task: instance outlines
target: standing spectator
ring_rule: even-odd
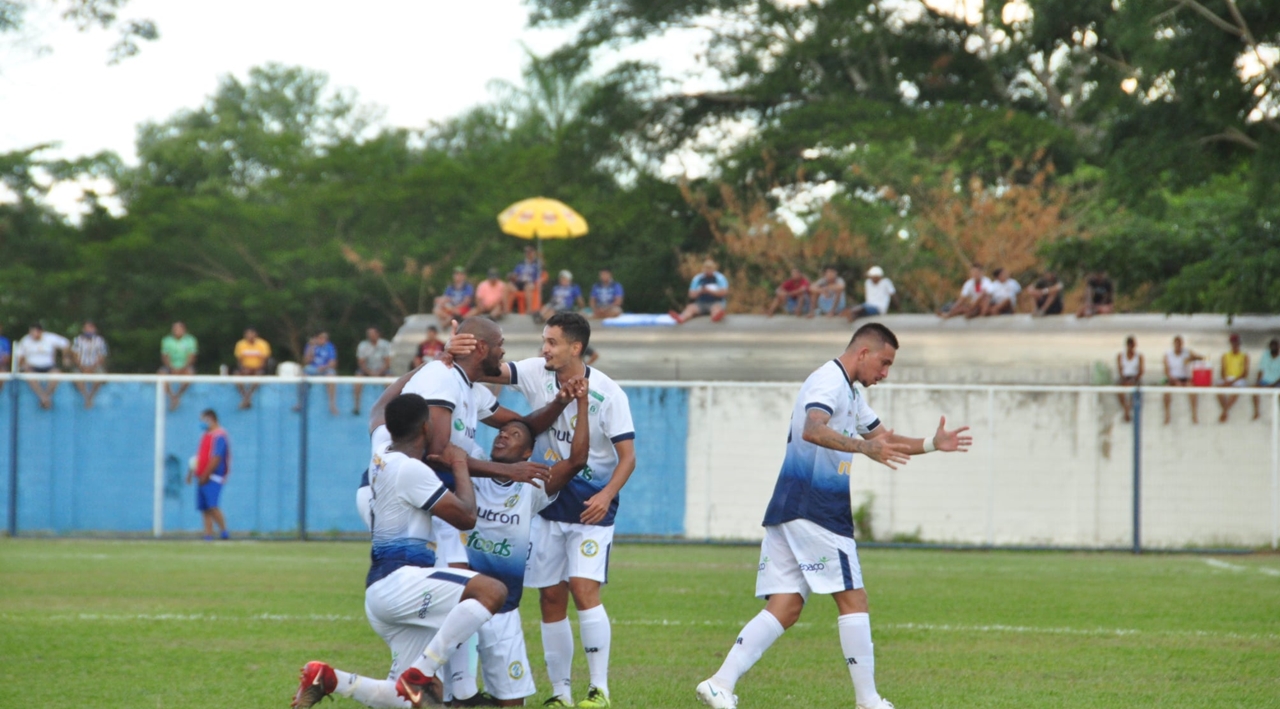
[[[12,360],[12,344],[10,340],[3,335],[3,327],[0,325],[0,372],[8,374],[11,370]],[[0,380],[0,391],[3,391],[5,381]]]
[[[688,293],[690,302],[682,312],[669,311],[669,315],[675,320],[677,324],[682,324],[700,315],[710,315],[712,322],[718,322],[724,319],[727,305],[728,279],[717,270],[717,263],[708,257],[703,264],[703,270],[692,279]]]
[[[220,531],[220,539],[227,540],[229,536],[225,518],[219,506],[220,494],[229,472],[230,450],[226,431],[220,426],[216,412],[210,408],[201,413],[200,424],[204,431],[193,467],[189,469],[186,481],[190,485],[194,478],[197,482],[197,509],[201,512],[204,529],[204,541],[212,541],[215,523]]]
[[[972,318],[982,314],[990,295],[992,281],[984,275],[982,266],[976,263],[970,266],[970,277],[963,285],[959,298],[953,302],[949,309],[939,314],[944,320],[963,315],[967,318]]]
[[[1221,356],[1220,372],[1221,378],[1219,387],[1248,387],[1247,377],[1250,367],[1250,360],[1248,355],[1241,350],[1240,343],[1240,336],[1234,333],[1229,336],[1230,351]],[[1229,412],[1238,400],[1239,394],[1219,394],[1217,398],[1220,404],[1221,410],[1219,422],[1224,424],[1228,421]]]
[[[771,318],[780,307],[788,314],[803,316],[810,310],[810,282],[803,274],[800,268],[792,267],[789,278],[781,283],[775,291],[775,298],[768,307],[766,315]]]
[[[509,301],[506,284],[500,277],[499,269],[489,268],[487,278],[476,287],[475,294],[475,307],[473,314],[488,317],[493,320],[499,320],[508,312],[507,307]]]
[[[590,306],[592,310],[592,316],[598,319],[604,319],[620,316],[623,312],[624,291],[622,285],[613,279],[611,269],[605,268],[599,271],[599,282],[592,288],[590,296]]]
[[[1015,313],[1017,309],[1017,300],[1022,288],[1020,284],[1009,276],[1007,269],[1000,267],[995,270],[994,274],[996,278],[992,283],[990,289],[990,296],[983,312],[983,316],[989,316]]]
[[[818,314],[834,317],[845,310],[847,301],[846,290],[846,282],[839,276],[835,265],[829,265],[823,268],[822,277],[811,285],[812,306],[807,317],[811,318]]]
[[[381,377],[388,376],[391,368],[392,348],[390,342],[381,338],[379,329],[375,327],[369,327],[366,332],[366,338],[360,342],[357,348],[357,368],[355,373],[356,377]],[[360,415],[360,410],[363,385],[358,383],[354,387],[354,402],[353,415]]]
[[[329,333],[322,330],[309,341],[304,350],[304,373],[309,376],[337,376],[338,354],[335,346],[330,340]],[[339,413],[336,404],[336,384],[331,382],[326,384],[330,414],[335,415]]]
[[[534,318],[535,322],[541,324],[558,312],[575,312],[585,305],[580,287],[574,283],[572,273],[567,270],[561,270],[558,275],[558,282],[552,289],[551,296],[546,304]]]
[[[412,368],[415,369],[421,366],[425,363],[435,360],[444,350],[444,343],[439,339],[437,326],[427,326],[425,339],[419,344],[416,355],[413,362]]]
[[[1084,318],[1102,314],[1110,314],[1114,312],[1114,286],[1106,271],[1098,271],[1087,277],[1086,284],[1086,290],[1085,303],[1077,313],[1077,317]]]
[[[1062,293],[1064,286],[1053,271],[1047,271],[1038,279],[1032,287],[1027,289],[1027,293],[1034,299],[1033,317],[1062,314],[1063,308]]]
[[[272,353],[269,343],[258,336],[257,330],[251,327],[245,330],[243,339],[237,342],[234,351],[238,366],[237,374],[241,376],[261,376],[266,373],[267,365]],[[247,385],[237,384],[237,388],[242,398],[239,409],[249,409],[252,405],[252,397],[258,388],[258,384]]]
[[[65,363],[69,341],[60,335],[45,332],[42,324],[36,323],[30,326],[28,335],[20,340],[16,349],[17,366],[20,371],[28,373],[56,373],[59,353]],[[58,386],[58,381],[49,381],[44,383],[29,379],[28,384],[39,399],[41,408],[48,409],[52,408],[52,397]]]
[[[514,301],[518,294],[522,300],[522,307],[520,312],[526,312],[534,309],[535,293],[541,286],[543,267],[536,250],[533,246],[524,246],[524,259],[516,265],[508,277],[510,288],[507,312],[515,312]]]
[[[847,319],[851,322],[862,316],[874,316],[887,314],[893,298],[896,294],[896,289],[892,281],[885,277],[883,269],[879,266],[872,266],[866,273],[867,278],[864,282],[864,303],[850,308],[847,314]]]
[[[198,344],[196,338],[188,333],[183,322],[178,321],[172,324],[171,334],[164,337],[161,342],[161,353],[162,365],[158,373],[170,375],[195,375],[195,365],[198,353]],[[169,401],[169,411],[176,411],[179,406],[181,398],[190,386],[189,382],[181,383],[176,393],[172,389],[170,383],[166,381],[165,391]]]
[[[86,320],[82,326],[82,330],[72,342],[70,348],[72,364],[79,373],[105,373],[109,350],[104,338],[97,332],[96,325],[93,321]],[[103,383],[99,381],[90,382],[76,381],[74,384],[83,397],[85,409],[91,409],[96,395]]]
[[[1268,351],[1264,352],[1260,358],[1256,383],[1257,387],[1280,387],[1280,339],[1272,338],[1269,343]],[[1257,394],[1253,396],[1254,413],[1253,419],[1257,420],[1260,416],[1260,398]]]
[[[1126,338],[1124,352],[1117,355],[1117,367],[1119,375],[1119,385],[1124,386],[1140,386],[1142,377],[1145,373],[1145,361],[1144,356],[1136,351],[1136,338],[1131,335]],[[1132,401],[1129,395],[1121,393],[1117,395],[1124,411],[1124,421],[1128,422],[1132,420]]]
[[[1169,387],[1191,387],[1191,362],[1204,360],[1204,357],[1184,348],[1183,338],[1176,335],[1173,341],[1173,348],[1164,354],[1164,366],[1167,383]],[[1169,425],[1170,419],[1171,393],[1165,393],[1163,397],[1164,413],[1164,424]],[[1193,393],[1190,398],[1192,420],[1193,424],[1198,423],[1198,395]]]
[[[465,269],[461,266],[455,267],[450,285],[445,289],[444,294],[436,299],[434,312],[443,328],[448,326],[449,322],[455,318],[461,320],[469,314],[474,304],[475,288],[468,282]]]

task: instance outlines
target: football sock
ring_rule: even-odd
[[[397,694],[394,680],[378,680],[334,669],[338,681],[335,693],[351,698],[369,707],[382,708],[391,708],[408,707],[409,703]]]
[[[855,613],[839,616],[838,627],[841,644],[852,681],[854,685],[856,701],[859,706],[874,707],[880,703],[880,697],[876,691],[874,676],[874,654],[868,613]]]
[[[763,610],[743,628],[720,668],[712,679],[727,691],[733,692],[737,680],[749,670],[775,641],[786,631],[776,617],[766,610]]]
[[[472,662],[472,656],[477,643],[477,636],[473,635],[464,643],[462,648],[457,651],[451,656],[446,664],[446,691],[455,699],[469,699],[478,692],[476,675]]]
[[[553,693],[572,705],[571,674],[571,667],[574,650],[574,641],[570,621],[566,618],[558,622],[541,624],[544,653],[549,680]]]
[[[608,696],[608,668],[611,644],[611,627],[609,618],[603,605],[578,612],[579,628],[590,677],[590,684],[598,688]]]
[[[435,676],[448,659],[493,615],[478,600],[470,599],[461,602],[446,616],[440,628],[427,646],[422,655],[413,662],[412,666],[428,677]]]

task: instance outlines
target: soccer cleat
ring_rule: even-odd
[[[496,697],[484,691],[480,691],[471,697],[466,699],[455,699],[450,702],[450,707],[495,707],[499,706],[499,701]]]
[[[411,667],[401,674],[396,683],[396,689],[397,695],[409,702],[415,709],[426,706],[443,706],[443,692],[439,681],[434,677],[428,677],[416,668]]]
[[[881,696],[879,703],[869,707],[859,704],[857,709],[895,709],[893,704],[888,700],[882,697]]]
[[[335,691],[337,687],[337,679],[332,667],[325,663],[316,661],[307,663],[301,670],[299,688],[291,704],[294,709],[304,709],[314,706],[322,699]]]
[[[737,696],[733,694],[714,683],[711,678],[700,683],[696,689],[697,696],[702,703],[713,709],[737,709]]]
[[[558,695],[553,695],[541,705],[545,707],[574,707],[574,704]]]
[[[608,709],[611,705],[609,698],[603,690],[594,686],[589,686],[586,698],[577,703],[577,707],[584,709]]]

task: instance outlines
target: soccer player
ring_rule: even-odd
[[[415,394],[390,395],[391,389],[378,400],[371,415],[372,454],[370,468],[372,538],[371,565],[366,581],[365,608],[372,627],[392,649],[392,666],[386,681],[337,670],[324,662],[312,661],[303,666],[299,687],[291,705],[296,709],[310,707],[335,691],[371,707],[418,707],[441,700],[441,688],[434,676],[458,647],[501,607],[508,593],[501,581],[463,569],[438,569],[430,546],[433,520],[441,518],[462,529],[475,525],[476,505],[465,452],[453,446],[432,461],[450,467],[457,492],[450,492],[422,460],[426,453],[431,409],[426,400]]]
[[[756,595],[767,600],[765,609],[743,628],[718,671],[695,688],[700,701],[714,709],[736,708],[735,683],[798,618],[810,593],[832,594],[838,610],[838,633],[855,690],[856,706],[865,709],[892,709],[892,704],[877,694],[874,678],[874,660],[866,594],[854,542],[848,472],[855,452],[895,469],[911,456],[930,452],[966,450],[971,443],[965,427],[947,432],[944,417],[931,440],[896,435],[882,424],[853,383],[871,386],[886,378],[899,346],[895,334],[879,323],[859,327],[843,354],[814,371],[804,382],[793,411],[785,458],[764,518],[765,536],[761,549]]]

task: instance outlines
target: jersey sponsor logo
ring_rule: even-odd
[[[483,521],[494,522],[505,525],[519,525],[522,517],[518,514],[513,514],[492,509],[484,508],[479,508],[477,514],[478,519]],[[513,505],[512,500],[518,501],[518,496],[513,496],[506,505],[509,510]]]
[[[599,552],[599,543],[593,540],[585,540],[581,545],[580,550],[583,555],[589,558],[595,557]]]
[[[760,560],[758,570],[759,572],[763,572],[766,568],[766,567],[770,560],[766,555]]]
[[[563,431],[553,428],[548,431],[554,439],[562,442],[571,443],[573,437],[571,431]]]
[[[511,680],[519,680],[524,676],[525,672],[522,662],[518,661],[513,661],[508,667],[508,675]]]
[[[590,466],[584,466],[583,470],[577,475],[587,481],[593,480],[593,472]]]
[[[428,592],[423,594],[419,609],[416,616],[421,619],[425,618],[429,610],[432,599],[432,594]]]
[[[842,476],[850,476],[852,471],[852,461],[840,461],[838,468],[838,474]]]
[[[465,423],[460,419],[455,419],[453,425],[456,431],[463,431],[465,427]]]
[[[597,391],[593,390],[589,390],[590,397],[595,399],[602,403],[605,401],[606,397],[605,397]]]
[[[559,462],[563,459],[554,449],[548,448],[544,454],[544,461],[549,464],[553,464]]]
[[[598,647],[584,647],[584,653],[589,654],[596,653],[600,652]]]
[[[464,538],[464,544],[468,548],[500,557],[510,557],[512,552],[509,540],[505,538],[499,542],[483,538],[477,531],[473,531]]]
[[[473,427],[467,427],[462,419],[455,419],[453,425],[454,430],[460,432],[465,432],[466,438],[474,440],[476,435],[476,429]]]
[[[825,557],[822,557],[814,563],[799,563],[799,569],[803,572],[819,572],[825,570],[826,564],[829,560]]]
[[[856,659],[851,657],[847,657],[849,658],[846,658],[847,664],[848,665],[857,665]]]

